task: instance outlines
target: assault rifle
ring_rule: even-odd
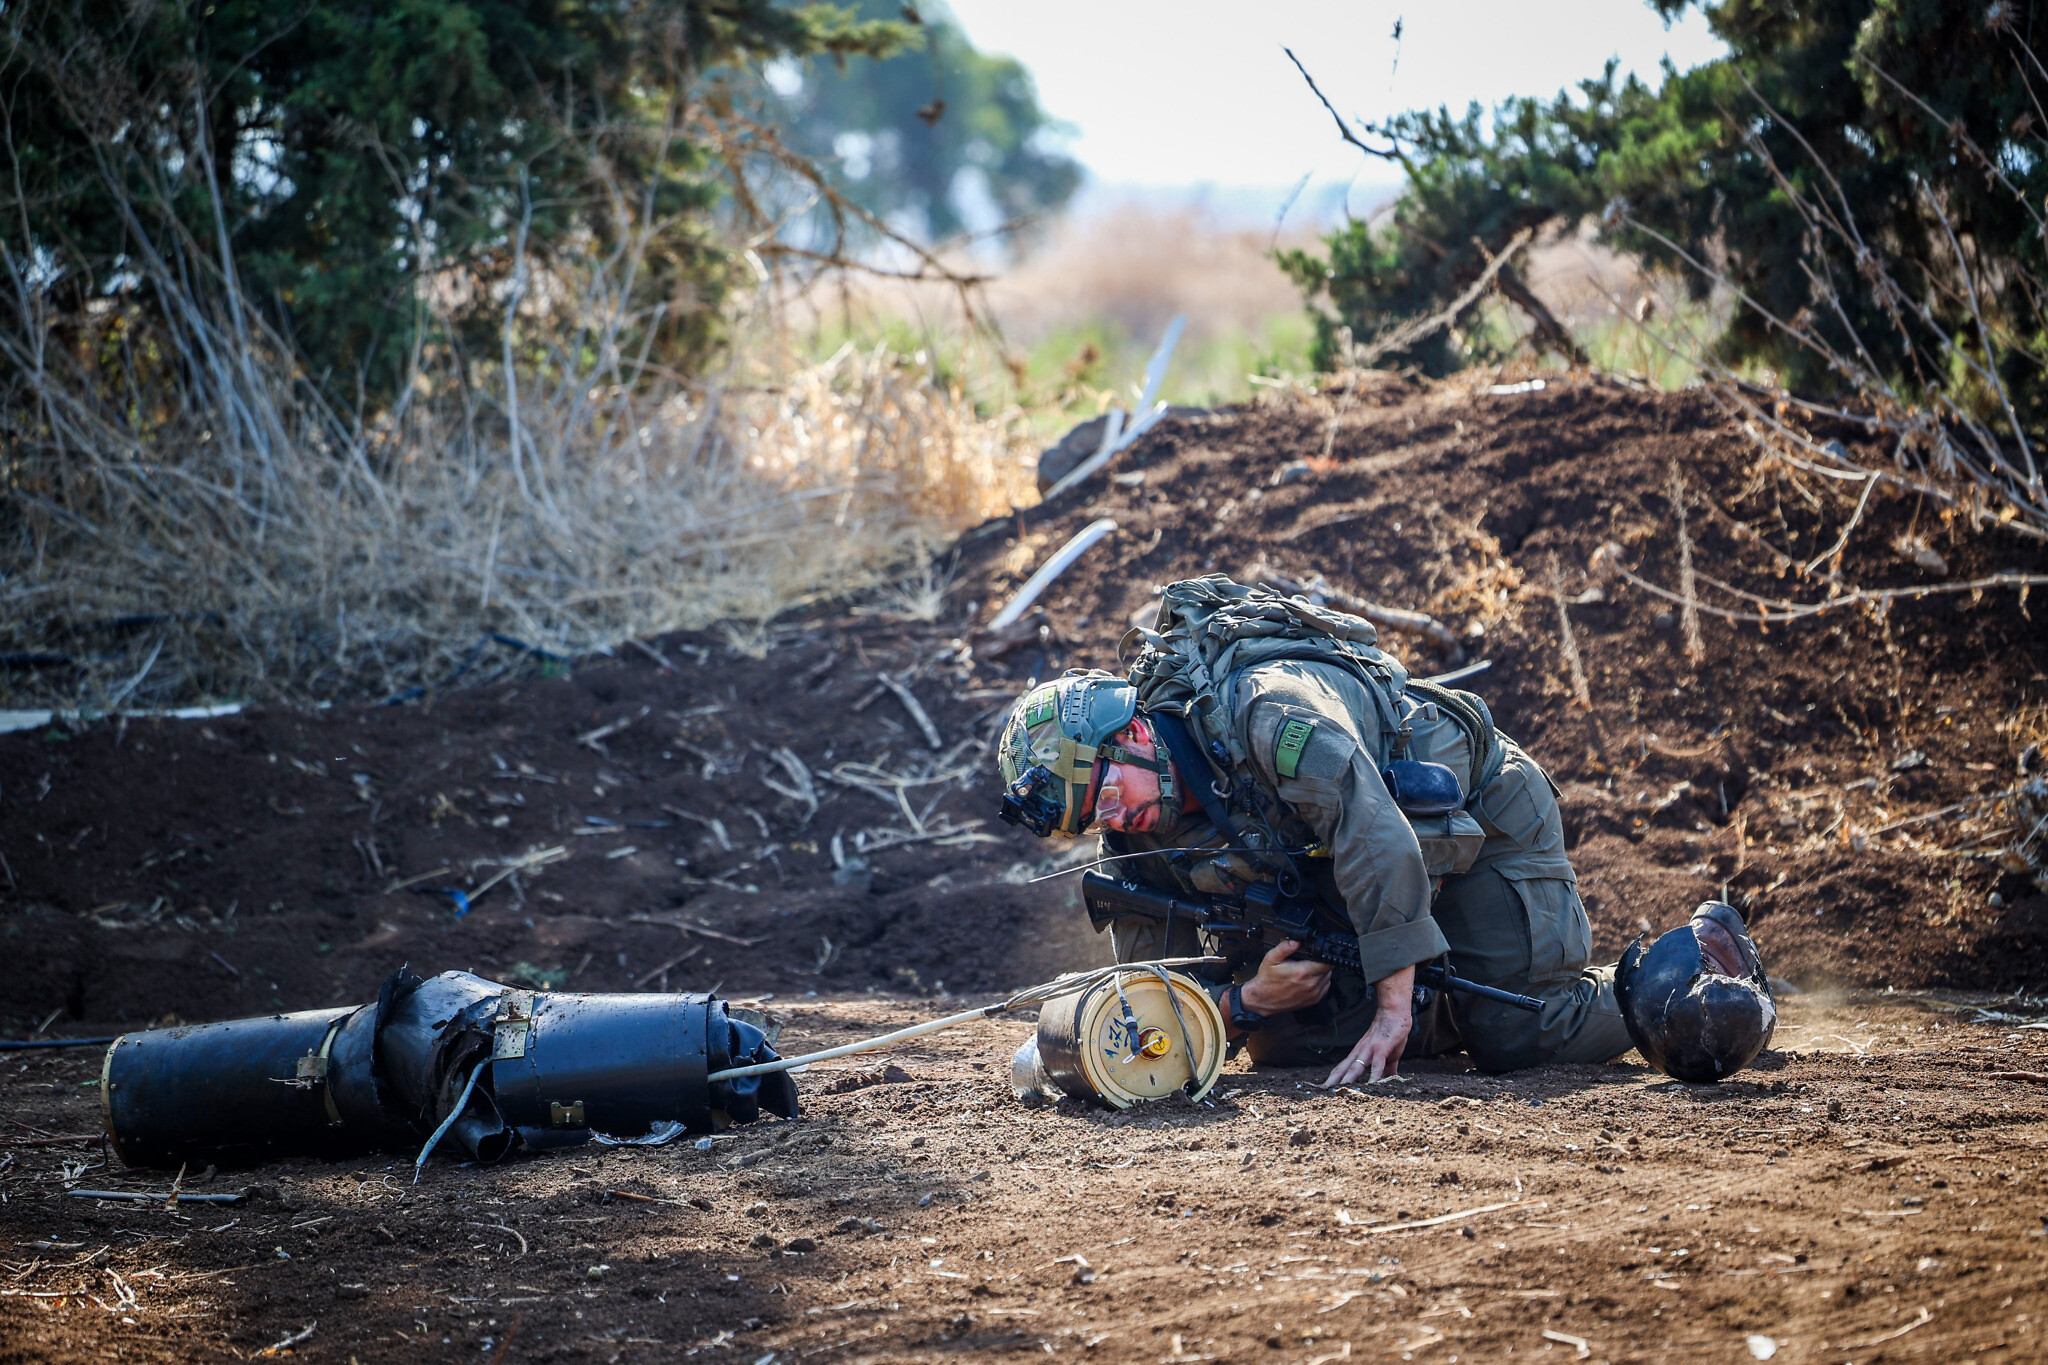
[[[1234,965],[1256,961],[1279,941],[1294,940],[1301,945],[1295,956],[1322,962],[1364,976],[1358,939],[1354,933],[1320,926],[1317,903],[1305,899],[1282,897],[1273,883],[1257,883],[1236,897],[1169,891],[1135,880],[1089,870],[1081,878],[1082,895],[1092,923],[1098,928],[1118,918],[1142,919],[1170,927],[1177,921],[1191,924]],[[1431,963],[1416,966],[1416,986],[1468,994],[1538,1013],[1545,1002],[1457,977],[1446,965]]]

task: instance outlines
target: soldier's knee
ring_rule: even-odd
[[[1529,1068],[1547,1062],[1557,1049],[1553,1041],[1546,1039],[1541,1016],[1508,1007],[1473,1012],[1460,1021],[1459,1031],[1464,1039],[1467,1053],[1479,1070],[1494,1074]]]

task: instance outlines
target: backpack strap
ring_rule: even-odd
[[[1161,710],[1147,714],[1147,718],[1196,796],[1212,825],[1232,840],[1236,840],[1236,830],[1223,799],[1216,791],[1214,771],[1180,716]]]
[[[1418,679],[1409,679],[1406,690],[1436,704],[1465,730],[1473,746],[1472,786],[1465,803],[1467,807],[1501,772],[1506,757],[1491,715],[1483,699],[1472,693],[1453,689]]]

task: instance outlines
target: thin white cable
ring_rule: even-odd
[[[886,1048],[900,1041],[1044,1002],[1052,997],[1085,989],[1100,979],[1130,971],[1155,970],[1219,963],[1225,959],[1213,957],[1190,957],[1124,964],[1059,977],[1016,993],[1003,1002],[906,1028],[873,1038],[814,1053],[718,1071],[705,1077],[708,1083],[787,1070],[845,1056]]]

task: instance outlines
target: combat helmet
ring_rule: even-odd
[[[1137,692],[1124,677],[1099,670],[1070,670],[1064,676],[1028,691],[1013,707],[998,746],[997,759],[1005,789],[1000,815],[1006,822],[1022,825],[1041,837],[1075,838],[1085,826],[1084,815],[1095,767],[1109,737],[1129,724],[1137,714]]]
[[[1683,1082],[1708,1083],[1721,1080],[1751,1062],[1769,1044],[1776,1023],[1775,1003],[1759,954],[1738,912],[1725,902],[1702,902],[1686,926],[1668,932],[1645,950],[1639,938],[1624,954],[1616,969],[1615,993],[1627,1030],[1645,1059],[1658,1070]]]

